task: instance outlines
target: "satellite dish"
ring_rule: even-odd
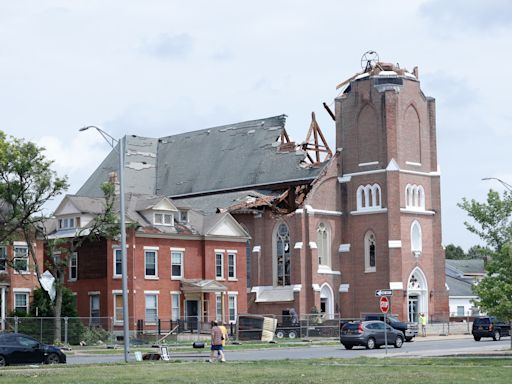
[[[374,51],[367,51],[362,55],[361,60],[361,67],[365,73],[366,72],[367,72],[373,68],[379,61],[379,55]]]

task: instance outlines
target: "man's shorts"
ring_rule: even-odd
[[[211,350],[214,351],[223,351],[223,346],[221,345],[211,345]]]

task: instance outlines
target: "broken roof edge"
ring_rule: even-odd
[[[175,199],[193,197],[197,197],[211,195],[248,190],[269,188],[271,190],[277,189],[280,186],[292,184],[297,185],[303,184],[305,182],[312,181],[318,178],[318,174],[314,174],[309,177],[299,178],[300,179],[281,180],[277,182],[273,183],[256,184],[237,187],[236,188],[220,189],[206,191],[202,191],[194,193],[188,193],[176,195],[172,195],[168,196],[171,200]],[[317,166],[309,168],[320,168],[319,173],[327,163],[321,163]],[[272,186],[277,188],[272,189]]]
[[[211,130],[232,129],[239,129],[246,128],[249,126],[269,120],[278,120],[281,128],[285,129],[285,125],[287,116],[285,113],[280,115],[272,116],[264,118],[242,121],[241,122],[224,124],[201,129],[188,131],[174,134],[174,135],[163,136],[158,138],[159,141],[164,140],[168,138],[173,138],[178,137],[183,135],[207,133]],[[276,125],[273,125],[266,128],[276,127]]]

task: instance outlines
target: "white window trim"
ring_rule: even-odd
[[[117,251],[121,251],[121,269],[122,269],[122,251],[121,247],[115,247],[117,248],[113,248],[113,277],[114,279],[118,279],[122,278],[122,271],[121,272],[121,274],[117,274],[116,271],[116,259]]]
[[[174,215],[173,213],[157,211],[153,213],[153,223],[154,225],[163,226],[174,226],[175,224]],[[157,223],[156,216],[157,215],[162,215],[162,221],[161,223]],[[170,219],[170,223],[165,223],[165,216],[169,216],[171,220]]]
[[[144,303],[145,305],[144,310],[145,308],[144,315],[145,323],[151,325],[153,325],[157,324],[158,320],[159,306],[159,291],[146,291],[145,289],[144,294],[145,301]],[[147,321],[146,317],[147,303],[147,296],[155,296],[156,298],[155,302],[156,304],[156,321],[153,322]]]
[[[232,324],[236,324],[236,320],[238,313],[238,292],[228,292],[228,313],[229,323]],[[233,297],[234,299],[234,319],[233,321],[230,317],[230,298]]]
[[[15,311],[17,307],[16,304],[16,295],[24,295],[26,298],[26,311],[27,315],[29,313],[30,305],[30,293],[33,291],[29,288],[14,288],[13,291],[13,308]]]
[[[117,319],[117,302],[116,297],[120,295],[122,299],[122,290],[112,290],[113,302],[113,321],[115,325],[123,324],[123,319]],[[124,310],[123,306],[119,307],[123,310],[123,317],[124,315]]]
[[[144,247],[144,278],[148,280],[157,280],[159,279],[158,268],[158,248],[152,247]],[[147,252],[154,252],[155,256],[155,275],[148,275],[146,274],[147,270],[146,266],[147,260],[146,258]]]
[[[215,314],[216,320],[221,321],[223,321],[223,312],[222,294],[220,293],[216,293],[215,296]],[[220,308],[218,305],[218,300],[220,297]],[[219,308],[220,310],[220,318],[219,315]]]
[[[4,261],[5,265],[3,269],[0,269],[0,273],[7,273],[7,262],[8,258],[7,253],[7,246],[3,245],[0,245],[0,255],[3,248],[5,256],[5,257]]]
[[[13,257],[12,262],[14,274],[30,274],[30,257],[28,245],[26,242],[14,242],[12,251],[13,253]],[[26,255],[26,262],[27,260],[26,269],[24,270],[18,270],[15,268],[17,259],[21,259],[23,258],[18,258],[16,257],[15,248],[26,248],[27,252]]]
[[[170,253],[171,270],[170,271],[171,276],[171,280],[182,280],[184,277],[184,261],[185,249],[183,248],[171,248]],[[172,255],[175,251],[175,253],[179,253],[181,254],[180,271],[180,276],[174,276],[173,273],[172,269],[173,265]]]
[[[181,303],[180,305],[181,299],[181,292],[179,291],[170,291],[171,301],[171,319],[172,321],[176,321],[180,319],[181,307]],[[175,308],[173,305],[173,298],[176,297],[178,298],[177,315],[176,319],[173,318],[173,311]]]
[[[78,253],[76,252],[72,252],[69,257],[68,276],[68,281],[72,282],[78,280]],[[73,256],[75,257],[76,263],[76,276],[74,277],[72,277],[72,264]]]
[[[228,259],[228,280],[231,281],[237,281],[237,252],[235,251],[228,251],[227,255]],[[229,262],[230,256],[233,256],[233,268],[234,276],[230,277],[229,274]]]
[[[377,249],[375,234],[371,231],[369,231],[365,233],[364,240],[364,272],[367,273],[372,273],[376,272],[377,256],[376,252],[375,255],[375,266],[370,266],[370,251],[369,246],[367,246],[368,241],[370,236],[372,235],[375,240],[375,252]]]
[[[225,280],[224,271],[225,261],[224,263],[225,254],[226,253],[222,252],[215,251],[215,276],[216,280]],[[217,256],[220,255],[221,257],[221,266],[220,264],[221,270],[221,274],[219,277],[217,274]]]

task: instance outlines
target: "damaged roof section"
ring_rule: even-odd
[[[268,188],[281,184],[300,184],[313,180],[321,170],[323,163],[312,165],[305,162],[307,152],[291,144],[285,129],[286,115],[281,115],[262,119],[221,126],[154,139],[135,136],[126,136],[126,192],[161,195],[173,197],[197,195],[227,191]],[[116,152],[112,151],[76,194],[85,196],[102,197],[101,184],[108,179],[109,172],[116,171],[118,163]]]

